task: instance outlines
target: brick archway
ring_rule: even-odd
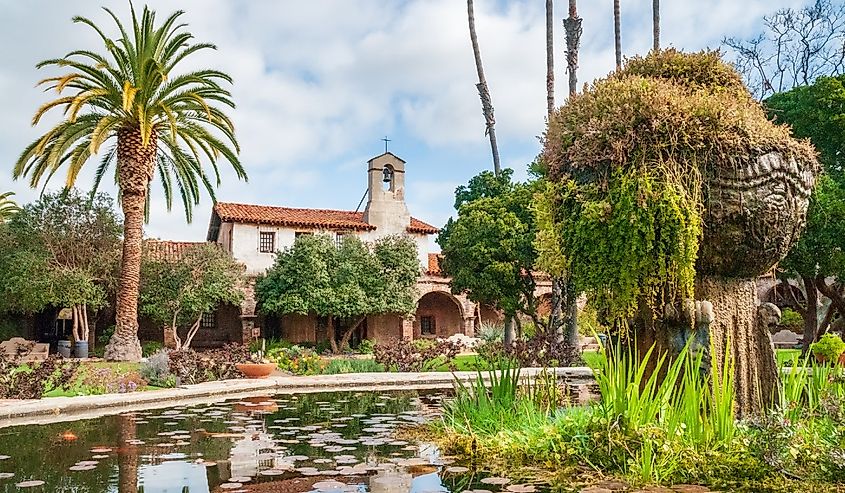
[[[422,337],[432,337],[445,338],[460,333],[465,333],[465,308],[459,299],[447,291],[433,290],[422,295],[418,301],[413,326],[415,338]]]

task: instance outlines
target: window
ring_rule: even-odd
[[[345,237],[350,233],[346,232],[337,232],[336,235],[336,248],[340,248],[343,242]]]
[[[212,329],[216,327],[216,314],[213,312],[209,313],[203,313],[201,321],[201,328]]]
[[[275,232],[260,232],[259,247],[259,251],[262,253],[273,253],[275,250]]]
[[[421,335],[436,335],[436,331],[435,320],[433,316],[424,316],[420,318]]]

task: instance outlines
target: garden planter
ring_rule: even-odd
[[[817,362],[821,364],[825,363],[827,362],[827,358],[823,356],[819,355],[814,355]],[[838,361],[838,365],[841,366],[845,366],[845,353],[843,353],[839,356]]]
[[[57,343],[57,352],[61,357],[66,358],[71,358],[71,342],[68,340],[59,340]]]
[[[89,347],[87,341],[76,341],[74,348],[74,353],[77,358],[88,358],[89,354]]]
[[[245,377],[253,379],[266,378],[276,369],[276,365],[273,363],[242,363],[235,366],[243,373]]]

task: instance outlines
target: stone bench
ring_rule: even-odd
[[[15,361],[21,362],[40,361],[47,359],[49,352],[49,344],[45,343],[39,343],[32,341],[28,341],[20,337],[16,337],[6,341],[0,342],[0,350],[8,357]]]

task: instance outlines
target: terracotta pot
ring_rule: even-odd
[[[266,378],[276,369],[276,365],[273,363],[242,363],[235,366],[243,373],[245,377],[253,379]]]
[[[838,365],[841,366],[845,366],[845,353],[841,353],[838,359]],[[827,358],[819,355],[814,355],[817,362],[820,363],[825,363],[827,360]]]

